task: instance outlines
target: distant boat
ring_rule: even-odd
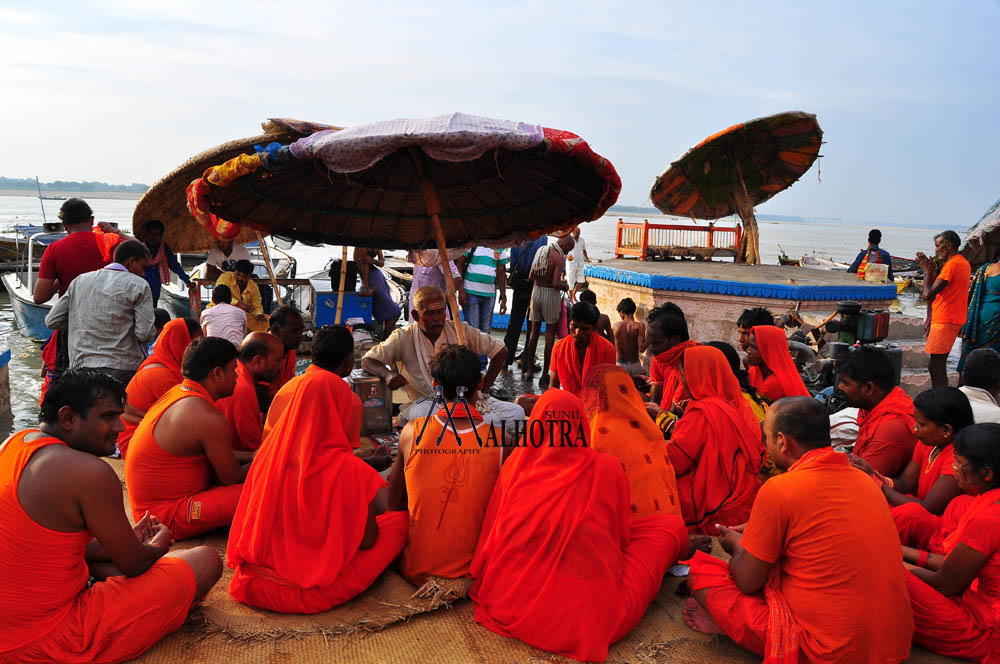
[[[838,262],[831,259],[826,259],[813,255],[811,256],[804,256],[801,260],[801,266],[814,269],[833,270],[846,270],[850,265]]]

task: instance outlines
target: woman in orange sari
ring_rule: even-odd
[[[681,516],[675,473],[667,454],[663,434],[650,417],[630,375],[614,364],[593,366],[584,376],[582,398],[590,426],[590,445],[597,451],[610,453],[620,461],[630,487],[630,509],[634,519],[657,514],[670,514]]]
[[[587,430],[581,399],[563,390],[550,389],[540,397],[529,420],[528,431],[538,431],[543,439],[533,438],[528,445],[516,447],[502,468],[485,516],[471,571],[475,581],[470,591],[476,621],[497,634],[515,638],[540,649],[586,661],[604,661],[610,644],[624,638],[640,620],[660,588],[666,569],[679,557],[688,555],[690,544],[680,517],[665,515],[634,519],[629,507],[629,487],[618,459],[587,447]],[[569,442],[548,438],[568,426]]]
[[[756,326],[751,329],[750,342],[747,351],[747,359],[749,366],[758,368],[759,372],[751,372],[751,384],[770,404],[783,397],[798,396],[811,396],[801,378],[789,351],[787,338],[782,328],[772,326]]]
[[[712,346],[696,346],[685,351],[681,365],[681,378],[690,401],[673,430],[667,449],[669,457],[675,469],[682,512],[689,531],[709,535],[716,534],[715,524],[738,525],[746,522],[761,482],[757,475],[763,463],[764,453],[760,427],[723,353]]]
[[[118,436],[118,449],[123,460],[126,456],[128,446],[142,418],[155,402],[169,390],[182,381],[181,366],[183,355],[191,340],[202,337],[202,331],[198,322],[190,318],[177,318],[166,323],[156,341],[151,354],[141,363],[126,389],[126,403],[121,419],[126,428]]]
[[[936,653],[984,663],[1000,661],[1000,445],[1000,424],[985,423],[968,427],[959,432],[953,444],[956,479],[963,490],[978,495],[959,520],[956,528],[944,541],[944,555],[917,551],[916,565],[907,565],[906,579],[915,623],[914,641]]]

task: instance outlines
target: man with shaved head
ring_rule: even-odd
[[[844,454],[830,448],[829,419],[823,406],[810,397],[791,397],[778,400],[766,413],[763,426],[768,451],[775,464],[788,472],[770,479],[758,492],[747,524],[719,524],[720,543],[732,557],[728,564],[698,551],[692,561],[689,584],[693,594],[684,611],[685,622],[697,632],[726,634],[739,645],[762,656],[767,651],[776,662],[801,654],[802,661],[874,664],[907,660],[914,626],[901,559],[899,538],[880,489],[863,473],[852,467]]]
[[[215,405],[225,416],[232,433],[233,449],[251,452],[256,451],[262,442],[263,428],[263,414],[256,386],[260,383],[270,384],[277,378],[282,369],[283,363],[284,347],[281,340],[275,335],[259,331],[248,334],[240,345],[237,367],[237,383],[232,395],[218,400]]]

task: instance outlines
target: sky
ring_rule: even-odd
[[[653,179],[702,138],[741,121],[793,109],[816,114],[824,133],[823,158],[793,186],[757,208],[759,213],[964,228],[972,225],[1000,195],[1000,61],[994,48],[1000,25],[1000,1],[926,2],[571,2],[276,2],[100,1],[77,3],[0,1],[0,176],[151,184],[191,156],[227,140],[255,135],[267,117],[291,117],[345,126],[398,117],[424,117],[457,111],[572,130],[613,162],[623,180],[619,204],[648,205]]]

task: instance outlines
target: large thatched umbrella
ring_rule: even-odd
[[[245,153],[254,151],[256,145],[264,146],[273,142],[288,143],[320,130],[336,129],[330,125],[299,121],[286,118],[268,120],[261,125],[264,133],[258,135],[226,142],[193,156],[154,184],[142,197],[136,205],[133,215],[133,233],[138,237],[143,238],[146,221],[157,219],[165,223],[164,239],[174,251],[189,252],[208,251],[214,244],[214,236],[193,218],[187,207],[186,189],[193,179],[200,178],[206,169]],[[256,234],[253,228],[246,228],[233,240],[240,243],[256,241]]]
[[[706,138],[687,152],[656,179],[650,194],[653,204],[664,213],[702,219],[716,219],[734,214],[741,218],[744,229],[736,261],[754,264],[760,263],[757,226],[753,208],[791,185],[807,171],[818,156],[823,134],[814,115],[802,112],[786,112],[735,125]]]
[[[998,200],[967,232],[961,252],[966,259],[975,266],[997,258],[998,254],[997,249],[1000,244],[1000,200]]]

